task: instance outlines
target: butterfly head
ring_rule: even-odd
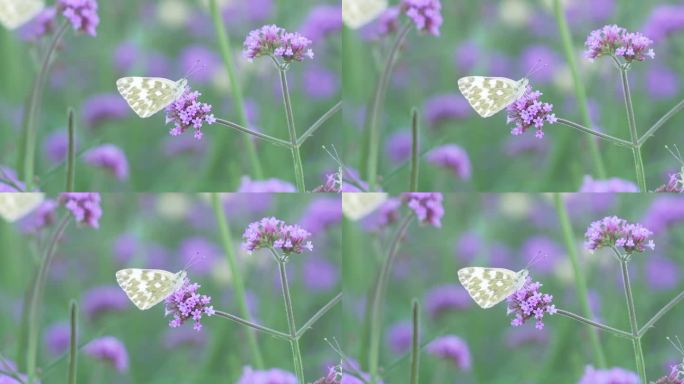
[[[517,275],[518,277],[515,291],[517,291],[521,289],[525,284],[529,276],[529,272],[527,269],[523,269],[519,271],[518,271]]]

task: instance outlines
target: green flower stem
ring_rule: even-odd
[[[411,159],[410,184],[409,192],[416,192],[418,188],[419,161],[418,150],[419,146],[418,141],[418,113],[416,108],[414,107],[411,112],[412,118],[412,136]]]
[[[386,257],[381,268],[374,291],[370,316],[370,339],[368,359],[369,361],[369,372],[371,376],[371,384],[378,383],[380,344],[381,340],[384,297],[386,288],[394,261],[398,252],[400,241],[404,236],[409,225],[414,217],[414,213],[410,213],[403,219],[392,240]]]
[[[565,246],[571,263],[580,305],[583,315],[587,318],[592,318],[593,316],[589,303],[586,282],[579,263],[578,252],[575,241],[576,239],[561,195],[555,192],[553,199],[563,235]],[[590,344],[593,351],[596,366],[602,368],[606,368],[606,358],[597,333],[593,329],[589,329],[589,334]]]
[[[210,11],[216,33],[220,51],[231,89],[231,95],[235,104],[239,123],[243,126],[248,126],[248,122],[240,83],[240,79],[236,76],[235,65],[234,65],[230,40],[225,31],[225,27],[216,0],[210,0]],[[263,179],[263,169],[254,144],[249,137],[245,136],[244,143],[250,163],[254,177],[257,179]]]
[[[667,121],[684,108],[684,100],[682,100],[669,111],[654,124],[638,141],[639,146],[643,145],[650,137],[654,135],[657,130],[667,122]]]
[[[212,206],[217,223],[222,246],[226,257],[231,274],[232,280],[232,285],[235,292],[235,297],[240,315],[249,321],[251,318],[247,304],[244,285],[242,278],[242,274],[238,267],[235,252],[228,222],[224,214],[220,200],[219,195],[212,192],[211,199]],[[252,358],[252,360],[257,369],[263,369],[264,365],[262,355],[254,332],[247,331],[247,342]]]
[[[43,60],[40,70],[32,88],[27,111],[25,123],[23,158],[22,166],[23,176],[27,191],[32,190],[35,162],[35,154],[37,135],[36,125],[38,117],[40,100],[42,96],[50,65],[57,47],[61,41],[69,26],[68,21],[64,21],[51,40],[47,53]]]
[[[391,73],[395,63],[398,52],[412,26],[412,23],[406,23],[399,32],[386,60],[385,65],[376,88],[369,115],[370,116],[368,125],[369,135],[368,160],[366,166],[366,175],[369,187],[369,191],[373,191],[376,189],[379,158],[380,136],[380,130],[379,121]]]
[[[586,93],[575,58],[575,51],[565,15],[564,10],[562,7],[561,0],[553,0],[553,7],[554,13],[563,45],[564,54],[570,70],[573,81],[575,95],[582,119],[585,126],[591,126],[591,121],[587,105]],[[598,144],[589,137],[587,143],[594,168],[594,171],[598,178],[606,178],[605,166],[599,150]]]
[[[684,291],[682,291],[674,298],[669,302],[648,321],[639,331],[639,337],[641,337],[663,316],[677,305],[681,301],[684,299]]]
[[[278,67],[279,73],[284,106],[287,118],[288,132],[289,132],[295,177],[297,188],[299,192],[306,192],[303,168],[299,146],[297,142],[297,136],[294,119],[286,73],[287,69],[280,65]]]
[[[68,112],[68,142],[67,163],[66,192],[74,192],[75,174],[75,129],[74,122],[73,109],[69,107]]]
[[[635,337],[631,333],[609,326],[596,322],[576,314],[571,312],[560,309],[557,309],[557,314],[567,317],[592,326],[611,333],[617,336],[627,338],[631,340]]]
[[[296,337],[299,339],[323,316],[336,305],[342,300],[342,293],[339,293],[325,305],[308,320],[296,333]]]
[[[216,310],[214,315],[228,319],[239,324],[247,326],[252,328],[258,331],[263,332],[276,338],[289,341],[291,337],[287,334],[252,322],[231,314],[226,312]]]
[[[419,312],[420,306],[417,299],[413,299],[412,306],[412,337],[411,360],[410,383],[413,384],[418,384],[420,351],[419,342],[420,319]]]
[[[242,126],[236,123],[223,119],[217,118],[216,123],[236,130],[240,132],[248,134],[271,143],[278,146],[283,146],[289,148],[291,147],[291,143],[287,141],[265,134],[258,132]]]
[[[333,116],[342,109],[342,101],[339,101],[325,113],[312,125],[297,139],[297,145],[300,146],[324,124]]]
[[[76,384],[77,380],[76,378],[77,368],[77,343],[78,305],[76,301],[72,299],[69,306],[70,310],[70,338],[69,349],[68,372],[68,384]]]
[[[590,134],[598,137],[613,143],[620,146],[626,146],[632,148],[633,144],[632,142],[609,135],[592,129],[571,121],[562,118],[558,118],[557,121],[559,123],[578,130],[582,132]]]
[[[303,361],[299,344],[299,340],[297,336],[297,331],[293,308],[286,270],[286,258],[282,257],[274,248],[268,248],[271,252],[276,260],[278,265],[281,284],[287,319],[290,338],[290,343],[292,354],[295,373],[297,377],[298,383],[305,383],[304,371],[303,366]]]
[[[29,312],[28,319],[29,323],[28,338],[26,356],[28,384],[32,384],[36,378],[38,341],[39,337],[39,330],[40,304],[46,281],[48,272],[50,266],[58,245],[70,220],[71,216],[66,215],[59,223],[53,234],[39,266],[31,296],[29,306]]]

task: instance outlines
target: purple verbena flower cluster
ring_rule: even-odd
[[[427,345],[426,352],[437,357],[448,359],[453,361],[456,366],[462,370],[467,371],[471,369],[472,362],[469,348],[467,343],[456,335],[447,335],[446,336],[438,337]]]
[[[443,20],[441,13],[441,4],[440,0],[402,0],[401,5],[402,11],[414,22],[417,29],[421,31],[426,31],[435,36],[440,36],[440,31],[439,30]]]
[[[652,59],[656,56],[652,48],[648,48],[652,45],[653,41],[639,32],[632,33],[616,25],[607,25],[599,29],[595,30],[590,33],[585,43],[586,48],[585,57],[592,61],[597,58],[603,56],[617,56],[621,57],[628,63],[635,61],[643,61],[648,57]]]
[[[516,315],[510,324],[515,327],[520,326],[533,317],[536,321],[535,328],[541,331],[544,327],[543,318],[545,314],[553,315],[557,312],[556,307],[552,303],[553,296],[548,294],[544,294],[539,291],[542,285],[540,282],[532,282],[531,278],[527,277],[524,286],[507,298],[508,308],[508,314]]]
[[[266,25],[258,29],[251,31],[244,42],[243,56],[250,62],[259,57],[270,55],[281,59],[286,63],[297,61],[302,61],[306,58],[313,59],[314,55],[313,50],[308,47],[313,43],[309,39],[297,32],[291,33],[275,25]]]
[[[94,148],[93,148],[84,153],[83,160],[90,165],[108,170],[113,173],[116,178],[120,181],[124,181],[128,179],[129,173],[129,165],[125,154],[122,149],[112,144],[105,144]]]
[[[440,228],[441,226],[441,219],[444,214],[444,210],[442,202],[444,196],[440,193],[422,192],[402,193],[402,200],[407,203],[407,206],[414,212],[421,223],[427,223],[435,227]]]
[[[426,154],[426,161],[432,164],[452,170],[456,177],[463,180],[468,180],[471,176],[471,165],[469,157],[466,151],[456,144],[446,144],[435,148]]]
[[[74,30],[84,32],[91,36],[96,36],[96,29],[100,21],[97,11],[98,5],[96,0],[59,0],[57,4],[58,8],[66,19],[70,22]]]
[[[585,234],[585,248],[591,252],[604,247],[615,247],[622,248],[626,254],[631,254],[634,252],[642,252],[647,248],[653,250],[655,247],[653,240],[649,238],[653,233],[645,227],[638,223],[632,224],[623,219],[616,216],[610,216],[591,223]]]
[[[85,354],[100,360],[106,361],[113,365],[116,370],[121,373],[129,371],[129,359],[127,351],[124,344],[118,339],[112,336],[104,336],[91,341],[82,348]]]
[[[174,328],[179,327],[186,321],[190,319],[194,320],[193,330],[200,331],[202,327],[201,322],[202,315],[212,316],[215,312],[213,306],[209,305],[211,301],[211,296],[197,294],[200,285],[196,283],[190,283],[189,279],[185,278],[182,286],[172,294],[165,299],[165,307],[166,313],[173,315],[173,319],[169,321],[169,327]]]
[[[289,225],[284,222],[273,217],[268,217],[252,223],[248,225],[243,235],[243,239],[242,248],[251,254],[253,251],[264,248],[275,248],[281,250],[285,255],[294,254],[302,254],[304,250],[313,251],[313,244],[309,240],[311,233],[305,230],[298,225]]]
[[[540,139],[544,137],[543,127],[545,122],[552,124],[557,121],[556,115],[552,113],[553,105],[549,103],[542,102],[539,100],[542,93],[538,91],[534,91],[528,86],[525,94],[507,107],[507,123],[514,123],[515,127],[511,131],[511,135],[520,135],[533,126],[536,129],[535,136]]]
[[[169,131],[170,135],[177,136],[181,134],[191,127],[194,129],[194,137],[199,140],[204,136],[201,130],[204,121],[208,124],[212,124],[217,121],[213,114],[211,114],[212,106],[206,103],[199,102],[198,98],[202,93],[193,90],[188,86],[183,94],[166,108],[166,121],[175,123],[174,127]]]
[[[99,228],[99,220],[102,215],[102,209],[100,204],[101,198],[99,193],[85,192],[73,192],[71,193],[64,193],[60,194],[59,199],[60,203],[64,205],[72,214],[76,222],[84,224],[93,228]]]

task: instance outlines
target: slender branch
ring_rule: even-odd
[[[282,146],[289,148],[291,147],[291,143],[287,141],[259,132],[250,129],[242,126],[230,121],[222,119],[217,118],[215,123],[223,125],[236,130],[243,133],[246,133],[253,136],[267,141],[275,145]]]
[[[667,121],[684,108],[684,100],[682,100],[669,111],[664,115],[651,127],[647,131],[640,139],[639,137],[638,143],[641,147],[649,138],[655,134],[658,129],[664,125]]]
[[[412,192],[416,192],[418,188],[419,159],[418,152],[419,145],[418,142],[418,110],[414,107],[411,112],[412,118],[412,136],[411,159],[410,186],[409,190]]]
[[[216,310],[215,315],[225,318],[242,325],[250,327],[256,330],[272,336],[276,338],[289,341],[290,339],[290,335],[270,328],[265,326],[260,325],[223,311]]]
[[[638,140],[638,135],[635,118],[630,89],[627,74],[627,69],[624,65],[620,65],[619,69],[625,105],[627,112],[629,131],[632,143],[632,148],[636,177],[641,192],[647,192],[646,179],[641,151]]]
[[[572,121],[561,118],[558,118],[557,121],[559,123],[578,130],[582,132],[590,134],[598,137],[613,143],[620,146],[625,146],[630,148],[634,145],[631,142],[614,136],[597,131],[579,124]]]
[[[412,306],[412,337],[411,360],[410,383],[413,384],[418,384],[419,364],[420,353],[419,342],[420,317],[419,312],[420,306],[417,299],[413,299]]]
[[[77,362],[77,344],[78,304],[73,298],[70,302],[70,338],[69,349],[68,372],[68,384],[76,384]]]
[[[682,291],[674,298],[669,302],[650,319],[639,331],[638,335],[641,337],[663,316],[677,305],[681,301],[684,299],[684,291]]]
[[[611,333],[617,336],[625,338],[632,340],[634,337],[631,333],[591,320],[571,312],[561,309],[557,309],[557,314],[568,317],[581,322]]]
[[[75,138],[74,113],[72,108],[68,108],[68,144],[67,159],[67,163],[66,192],[74,192],[75,174]]]
[[[342,300],[342,293],[338,293],[337,295],[326,304],[317,312],[297,331],[296,336],[299,340],[313,325],[317,321]]]
[[[299,192],[306,192],[303,168],[300,151],[297,142],[297,136],[295,124],[287,79],[286,72],[286,68],[281,65],[277,65],[279,72],[283,102],[285,110],[289,136],[290,138],[290,148],[292,154],[296,185]],[[275,62],[278,62],[274,59]]]
[[[300,146],[324,124],[333,116],[342,109],[342,101],[339,101],[325,113],[312,125],[301,135],[297,141],[297,145]]]

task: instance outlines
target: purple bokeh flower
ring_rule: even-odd
[[[101,198],[99,193],[85,192],[73,192],[71,193],[61,193],[59,196],[59,202],[65,206],[72,214],[77,223],[84,224],[93,228],[99,228],[99,220],[102,215],[102,209],[100,204]]]
[[[399,21],[398,19],[401,12],[400,8],[397,6],[393,6],[387,8],[372,22],[361,29],[361,33],[364,38],[368,40],[379,40],[397,31],[399,27]]]
[[[338,32],[342,30],[342,11],[340,5],[319,5],[312,8],[311,9],[299,29],[302,35],[306,36],[316,43],[328,36]]]
[[[140,248],[140,244],[137,237],[131,233],[123,233],[118,236],[114,242],[113,247],[113,252],[116,262],[121,265],[127,265],[136,253],[136,251]]]
[[[528,344],[544,344],[549,340],[549,335],[546,330],[539,330],[528,327],[521,327],[523,328],[512,329],[507,333],[506,340],[506,345],[513,349]]]
[[[390,136],[386,141],[385,147],[385,151],[389,159],[394,162],[399,163],[405,161],[410,157],[412,148],[412,134],[408,131],[397,131]]]
[[[648,57],[652,59],[656,56],[650,46],[654,42],[639,32],[633,33],[627,31],[627,30],[616,25],[607,25],[599,29],[595,30],[590,33],[585,43],[586,48],[585,57],[591,61],[602,56],[616,56],[621,57],[628,63],[635,61],[643,61]]]
[[[402,354],[406,352],[410,349],[412,341],[412,323],[409,321],[401,321],[390,326],[386,333],[387,334],[386,338],[389,346],[392,351],[397,354]]]
[[[213,51],[202,45],[189,45],[181,51],[179,60],[181,68],[184,73],[189,73],[199,65],[201,70],[193,72],[192,80],[196,83],[203,84],[210,82],[217,71],[221,70],[222,65],[220,57]]]
[[[124,181],[128,179],[129,173],[129,165],[125,153],[118,147],[112,144],[105,144],[94,148],[93,148],[84,153],[83,159],[87,164],[105,169],[110,170],[119,181]]]
[[[445,284],[434,287],[427,292],[424,299],[426,312],[433,318],[437,317],[448,311],[455,310],[462,310],[471,306],[472,301],[462,286],[455,284]]]
[[[253,180],[248,176],[243,176],[236,192],[241,193],[263,193],[286,192],[298,192],[295,186],[289,182],[274,178],[262,180]]]
[[[189,279],[185,278],[182,286],[172,294],[165,299],[165,312],[173,315],[173,319],[169,321],[169,326],[172,328],[180,327],[183,323],[191,319],[194,321],[193,329],[199,332],[202,328],[201,319],[203,315],[211,316],[215,314],[214,308],[210,305],[211,301],[211,297],[204,295],[200,295],[198,292],[200,285],[196,283],[190,283]]]
[[[321,292],[329,290],[335,287],[339,281],[340,275],[339,270],[337,265],[322,257],[311,257],[306,259],[302,267],[302,279],[305,286],[312,292]]]
[[[96,29],[100,21],[97,11],[98,5],[96,0],[58,0],[57,5],[62,14],[71,24],[74,30],[84,32],[91,36],[96,36]]]
[[[639,189],[637,185],[630,181],[618,178],[613,178],[597,180],[593,179],[593,177],[589,175],[585,175],[582,184],[577,192],[595,193],[630,192],[639,192]]]
[[[471,40],[466,40],[461,43],[457,48],[455,52],[454,58],[457,68],[462,72],[468,72],[474,69],[478,62],[483,56],[481,52],[477,43]]]
[[[458,259],[465,263],[468,263],[475,259],[475,258],[480,252],[483,249],[484,245],[482,238],[477,232],[470,230],[469,231],[463,232],[457,241],[456,246],[456,255]]]
[[[441,226],[441,219],[444,214],[444,209],[442,204],[443,196],[441,193],[424,192],[414,192],[412,193],[406,193],[402,194],[402,199],[407,205],[416,215],[418,219],[421,223],[427,223],[435,227],[440,228]]]
[[[56,217],[56,210],[58,207],[58,203],[54,200],[46,199],[26,217],[21,219],[19,223],[22,232],[34,234],[45,228],[54,224]]]
[[[526,239],[521,248],[520,254],[525,255],[530,258],[534,258],[535,262],[531,267],[536,273],[543,274],[547,274],[553,272],[560,258],[564,253],[563,249],[554,241],[547,237],[540,235],[535,235]]]
[[[617,367],[606,369],[596,369],[591,366],[587,366],[583,375],[580,379],[577,384],[640,384],[640,381],[637,375],[633,372]]]
[[[677,196],[660,196],[654,199],[644,216],[642,221],[646,227],[657,233],[661,233],[669,227],[678,223],[684,221],[684,199]]]
[[[196,346],[201,347],[206,345],[208,338],[206,332],[197,332],[187,327],[182,327],[175,329],[169,329],[164,333],[163,340],[164,347],[170,350],[173,350],[180,347]]]
[[[440,36],[440,31],[439,30],[443,20],[441,13],[441,4],[440,0],[402,0],[401,5],[402,11],[412,20],[419,31],[426,31],[435,36]]]
[[[676,32],[684,30],[684,4],[674,5],[676,4],[664,4],[654,7],[643,27],[644,34],[650,37],[657,42],[659,42]]]
[[[646,282],[651,289],[659,291],[664,291],[676,288],[680,280],[679,265],[671,259],[658,255],[653,255],[646,260],[645,269],[645,278]]]
[[[53,163],[59,163],[65,160],[68,152],[68,133],[64,130],[59,130],[48,135],[43,144],[44,153],[48,160]],[[75,149],[76,151],[78,146],[75,142]]]
[[[133,68],[136,63],[137,59],[141,56],[141,52],[135,43],[131,41],[122,41],[115,49],[113,55],[114,66],[119,73],[124,73],[128,72]]]
[[[124,344],[118,339],[112,336],[106,336],[94,339],[84,346],[83,350],[85,354],[94,358],[108,362],[113,365],[116,370],[120,373],[124,373],[128,371],[129,367],[129,359],[127,351]]]
[[[275,5],[273,0],[253,0],[249,1],[232,1],[225,3],[222,14],[227,26],[229,22],[233,23],[237,20],[246,20],[252,22],[262,22],[272,17],[274,12]]]
[[[191,127],[194,131],[194,137],[199,140],[204,136],[201,130],[203,123],[212,124],[217,121],[213,114],[211,114],[212,106],[206,103],[197,101],[201,93],[197,91],[193,91],[187,86],[185,92],[177,99],[166,108],[166,122],[174,122],[174,127],[168,132],[173,136],[178,136]]]
[[[661,64],[656,64],[649,67],[645,76],[645,86],[646,90],[651,97],[655,99],[667,99],[675,96],[679,93],[680,89],[678,74],[666,66]]]
[[[538,91],[532,91],[532,87],[528,86],[525,94],[507,107],[507,123],[514,123],[515,127],[511,131],[511,135],[520,135],[530,128],[534,127],[536,131],[534,136],[540,139],[544,137],[543,127],[545,122],[552,124],[557,121],[556,115],[552,113],[553,105],[549,103],[542,102],[539,100],[542,93]]]
[[[322,197],[313,199],[304,212],[300,221],[301,226],[305,228],[313,234],[317,234],[326,230],[332,226],[338,224],[342,221],[342,212],[341,203],[339,198],[332,198]]]
[[[585,234],[585,248],[591,252],[604,247],[613,247],[622,248],[625,253],[630,254],[634,252],[644,252],[646,248],[653,250],[655,249],[655,244],[652,239],[649,239],[653,233],[645,227],[638,223],[632,224],[616,216],[610,216],[591,223]]]
[[[0,165],[0,192],[21,192],[26,189],[25,184],[18,179],[17,174],[15,170],[6,166]]]
[[[90,320],[96,319],[102,315],[109,312],[117,312],[122,311],[128,308],[129,303],[128,299],[122,290],[118,287],[114,285],[106,285],[93,288],[86,292],[82,299],[82,303],[83,311]]]
[[[339,89],[339,80],[337,74],[334,72],[322,67],[311,65],[303,75],[303,83],[302,88],[307,95],[312,99],[319,100],[329,98],[337,94]]]
[[[428,152],[425,157],[427,162],[440,167],[451,169],[456,177],[465,180],[469,180],[472,172],[470,160],[466,150],[455,144],[446,144],[435,148]]]
[[[400,199],[394,198],[388,198],[376,209],[369,215],[362,219],[362,225],[365,230],[370,231],[380,231],[400,219],[399,209],[402,203]]]
[[[295,61],[302,61],[306,58],[313,59],[314,55],[313,51],[309,47],[313,42],[299,33],[291,33],[275,25],[266,25],[258,29],[251,31],[248,35],[244,43],[243,56],[250,62],[259,57],[266,56],[271,56],[282,59],[286,64]]]
[[[292,373],[276,368],[265,370],[255,370],[248,366],[243,367],[243,372],[236,384],[297,384],[297,378]]]
[[[470,107],[465,99],[460,95],[453,93],[447,93],[433,96],[426,101],[423,108],[425,118],[430,126],[435,127],[444,122],[450,120],[466,118],[470,115]]]
[[[256,222],[249,224],[242,236],[243,238],[242,248],[250,254],[256,250],[264,248],[275,248],[281,250],[286,256],[293,253],[300,254],[305,250],[313,251],[313,244],[309,240],[311,233],[305,230],[298,225],[288,225],[283,221],[279,220],[274,217],[264,218]]]
[[[51,355],[55,356],[60,355],[68,349],[70,341],[70,325],[64,322],[59,322],[51,325],[46,329],[44,337],[44,342]],[[1,378],[0,383],[2,383]]]
[[[514,318],[510,324],[515,327],[523,325],[528,319],[535,319],[535,328],[539,330],[544,328],[543,318],[545,314],[553,315],[557,311],[555,306],[552,302],[553,296],[548,294],[544,294],[539,291],[542,285],[540,282],[532,282],[531,278],[527,277],[524,286],[507,298],[508,307],[507,310],[508,314],[514,314]]]
[[[118,95],[113,93],[104,93],[91,96],[83,102],[82,108],[82,117],[85,125],[91,128],[95,128],[106,120],[116,120],[125,118],[128,114],[129,108],[125,100]]]
[[[214,243],[201,236],[192,236],[183,240],[179,246],[179,252],[182,262],[187,265],[191,264],[193,265],[192,270],[195,275],[204,275],[208,274],[214,269],[217,262],[219,261],[223,254],[220,248]]]
[[[553,78],[554,72],[563,62],[557,53],[545,45],[529,45],[521,54],[520,63],[521,71],[524,72],[528,71],[534,68],[534,79],[536,82],[543,83],[550,82]]]
[[[23,26],[19,28],[18,32],[21,39],[27,41],[34,42],[45,36],[51,35],[55,28],[56,11],[55,7],[46,7],[41,11],[31,20]]]
[[[436,338],[426,346],[426,352],[434,356],[450,360],[460,369],[464,371],[470,371],[472,363],[470,351],[467,343],[462,339],[454,335],[447,335]]]
[[[4,358],[0,359],[0,384],[19,384],[28,383],[28,376],[19,372],[15,363],[11,360]],[[7,375],[1,372],[8,372],[13,374],[19,378],[19,380],[12,376]],[[42,383],[38,380],[33,381],[37,384]]]

